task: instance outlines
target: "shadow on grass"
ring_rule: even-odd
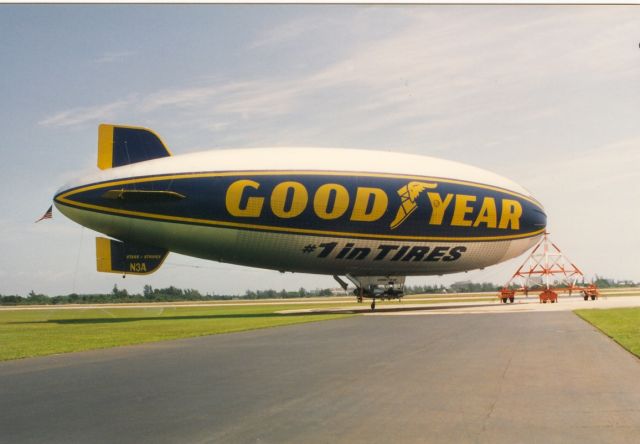
[[[216,319],[245,319],[268,318],[283,318],[295,316],[319,315],[323,313],[310,313],[287,313],[285,314],[271,313],[224,314],[173,316],[149,316],[145,317],[99,318],[71,319],[56,319],[37,321],[28,321],[8,322],[8,324],[101,324],[120,323],[144,321],[168,321],[191,320]]]
[[[112,324],[143,321],[170,321],[189,320],[242,319],[281,318],[311,316],[342,315],[372,313],[367,303],[361,308],[351,308],[347,309],[339,308],[315,309],[286,312],[256,313],[214,314],[207,315],[163,316],[130,317],[114,318],[57,319],[38,321],[31,321],[9,322],[9,324],[50,324],[71,325],[94,324]],[[390,313],[414,311],[427,311],[450,310],[495,306],[495,302],[488,304],[469,304],[454,306],[444,306],[436,304],[403,307],[395,306],[390,307],[378,306],[374,312],[379,313]]]

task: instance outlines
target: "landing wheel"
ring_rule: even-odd
[[[514,303],[514,297],[509,297],[509,301],[510,303]]]
[[[375,309],[375,299],[374,299],[371,304],[371,310],[374,311]]]

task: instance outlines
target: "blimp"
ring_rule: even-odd
[[[439,158],[377,150],[317,148],[280,148],[220,149],[174,156],[159,136],[148,128],[107,124],[98,127],[98,170],[66,184],[55,194],[54,203],[58,210],[70,219],[105,236],[96,238],[97,271],[139,276],[157,271],[170,252],[204,259],[283,272],[309,273],[333,276],[345,290],[351,281],[358,302],[370,297],[373,310],[377,299],[402,298],[406,276],[448,274],[484,268],[518,256],[536,244],[545,232],[546,216],[543,206],[523,187],[504,177],[479,168]]]

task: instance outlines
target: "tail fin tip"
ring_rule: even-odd
[[[144,127],[140,127],[106,124],[100,124],[98,130],[98,157],[97,166],[102,170],[172,155],[160,137],[153,131]]]

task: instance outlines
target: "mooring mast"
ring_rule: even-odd
[[[522,291],[526,296],[530,290],[538,288],[543,290],[539,297],[541,302],[557,302],[557,291],[567,290],[570,296],[574,290],[583,290],[585,301],[590,297],[594,300],[599,295],[594,284],[584,287],[584,273],[549,239],[549,233],[545,232],[542,238],[529,255],[501,290],[499,298],[504,302],[513,302],[516,291]],[[516,289],[511,288],[515,285],[519,284]],[[581,285],[576,284],[580,278]]]

